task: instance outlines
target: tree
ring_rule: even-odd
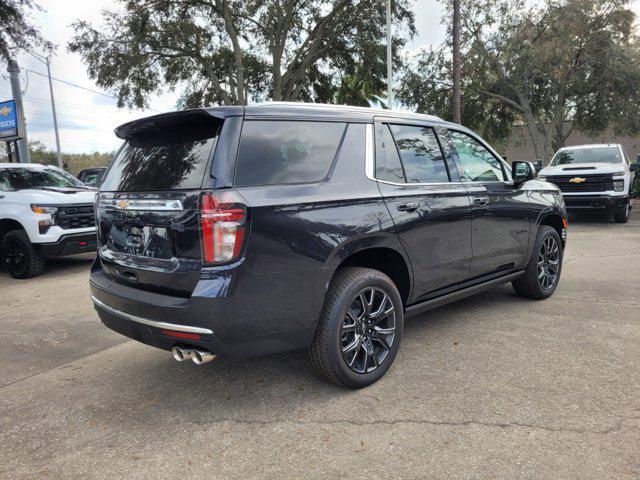
[[[75,34],[68,48],[80,54],[87,66],[89,74],[100,87],[117,90],[120,106],[145,107],[150,94],[162,87],[171,89],[184,88],[179,104],[188,107],[215,104],[245,104],[250,100],[300,100],[326,102],[336,101],[365,104],[369,98],[381,96],[384,91],[385,58],[384,31],[384,3],[376,0],[247,0],[120,0],[124,8],[120,11],[103,11],[103,25],[96,27],[81,21],[74,23]],[[394,4],[394,17],[400,33],[411,36],[415,33],[413,13],[408,9],[409,0],[396,0]],[[393,39],[398,62],[397,50],[405,43],[402,35]]]
[[[0,23],[3,27],[0,30],[0,60],[7,62],[17,51],[32,49],[36,47],[44,48],[46,50],[51,50],[54,46],[42,38],[38,28],[33,25],[28,18],[28,10],[39,9],[39,6],[31,0],[0,0]]]
[[[640,70],[636,68],[640,55],[637,38],[633,34],[634,13],[629,9],[627,0],[552,0],[541,6],[527,7],[525,0],[483,0],[463,3],[461,40],[462,54],[463,121],[471,127],[492,132],[495,138],[506,138],[513,119],[523,122],[532,141],[537,158],[549,159],[555,150],[562,146],[574,128],[588,134],[595,134],[611,128],[617,133],[634,133],[640,131]],[[449,44],[441,48],[424,53],[410,70],[403,83],[403,97],[410,103],[418,100],[425,89],[437,82],[440,88],[428,95],[439,97],[450,95],[448,76],[442,75],[449,60]],[[424,78],[430,72],[438,77]],[[570,127],[566,129],[566,120],[571,120]]]

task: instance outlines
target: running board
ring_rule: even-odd
[[[405,314],[407,317],[419,314],[427,311],[447,304],[482,292],[503,284],[514,280],[523,275],[526,271],[522,270],[476,285],[452,292],[448,294],[416,304],[406,308]]]

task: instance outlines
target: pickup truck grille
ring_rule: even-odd
[[[56,224],[63,229],[71,229],[93,227],[95,224],[94,209],[94,205],[73,205],[69,206],[62,206],[58,207],[58,211],[56,217]]]
[[[613,179],[611,174],[595,174],[579,175],[564,176],[555,176],[547,177],[547,181],[556,184],[562,192],[572,193],[589,192],[601,192],[613,190]],[[584,179],[584,181],[579,183],[569,181],[576,178]]]

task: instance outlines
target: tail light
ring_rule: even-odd
[[[246,209],[242,202],[242,197],[231,191],[205,193],[201,199],[201,224],[203,260],[205,264],[211,264],[226,263],[237,258],[241,251],[245,234],[246,216]]]

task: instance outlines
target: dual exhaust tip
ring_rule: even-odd
[[[216,355],[206,350],[199,348],[193,348],[182,346],[174,346],[172,349],[172,355],[175,360],[179,362],[185,361],[190,359],[197,365],[202,365],[206,363],[210,362],[216,358]]]

